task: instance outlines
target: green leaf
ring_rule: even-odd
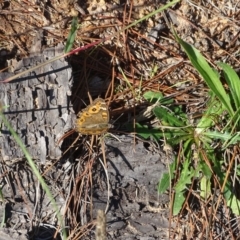
[[[170,113],[167,109],[162,107],[156,106],[153,110],[154,115],[165,125],[168,125],[172,127],[174,126],[179,127],[183,127],[187,125],[182,121],[176,117],[174,113]]]
[[[169,165],[170,175],[169,172],[167,172],[163,174],[161,179],[159,180],[158,187],[158,192],[161,194],[165,192],[169,187],[171,182],[171,180],[173,177],[173,173],[175,170],[176,164],[176,160],[171,164]]]
[[[136,123],[135,128],[136,128],[136,132],[142,137],[145,139],[148,139],[151,135],[152,137],[152,134],[148,128],[147,126],[142,125],[138,123]]]
[[[163,193],[169,188],[170,184],[170,177],[169,173],[164,173],[162,177],[159,182],[158,187],[158,191],[161,195]]]
[[[210,179],[205,176],[203,176],[200,182],[200,195],[203,199],[207,199],[211,194],[211,184]]]
[[[205,177],[207,177],[209,180],[212,176],[212,173],[209,167],[205,162],[201,161],[200,163],[199,161],[199,166],[203,173]]]
[[[143,93],[144,98],[151,103],[157,103],[158,101],[159,105],[165,105],[173,103],[173,99],[168,97],[163,97],[163,94],[161,92],[157,92],[150,91]]]
[[[192,183],[192,179],[195,173],[195,171],[191,168],[189,171],[190,165],[190,161],[187,159],[186,159],[183,164],[183,168],[180,174],[180,177],[178,182],[175,187],[176,194],[178,192],[180,192],[186,189],[187,185]]]
[[[161,99],[163,98],[163,94],[160,92],[158,92],[148,91],[144,93],[143,96],[145,99],[151,103],[155,103]]]
[[[210,138],[211,139],[226,141],[230,140],[233,136],[233,135],[227,132],[221,133],[222,132],[208,130],[208,131],[205,132],[204,135],[205,136]]]
[[[232,194],[230,198],[229,198],[227,202],[227,206],[231,208],[232,212],[238,216],[240,215],[240,202],[236,197],[236,196]]]
[[[142,125],[138,123],[136,123],[135,128],[136,132],[142,137],[145,139],[153,138],[154,139],[158,141],[159,139],[163,137],[163,133],[158,129],[150,129],[146,126]],[[133,130],[133,127],[131,127],[131,130]]]
[[[181,211],[183,204],[185,200],[184,193],[182,192],[177,192],[175,195],[173,206],[173,215],[176,216]]]
[[[191,185],[192,183],[192,178],[199,172],[197,171],[195,172],[193,168],[190,167],[190,161],[187,157],[183,164],[183,168],[180,174],[179,180],[175,187],[174,186],[175,192],[175,197],[173,205],[173,215],[174,215],[178,214],[181,209],[183,204],[185,200],[184,194],[187,187],[187,185]]]
[[[223,142],[222,149],[225,149],[231,145],[232,145],[236,144],[240,142],[240,132],[235,132],[234,134],[226,132],[222,133],[221,132],[213,131],[207,130],[209,131],[204,132],[203,137],[208,137],[210,139],[221,140]]]

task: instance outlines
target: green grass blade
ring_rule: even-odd
[[[234,112],[230,102],[230,99],[225,90],[221,82],[217,73],[210,67],[208,63],[198,50],[192,46],[180,39],[176,33],[174,31],[174,34],[176,38],[179,43],[183,48],[187,55],[193,65],[201,75],[205,81],[208,86],[214,93],[219,99],[225,107],[231,116],[233,116]]]
[[[240,80],[237,74],[228,64],[222,63],[218,63],[218,64],[223,70],[224,75],[230,89],[230,92],[231,94],[235,104],[236,110],[240,108]]]
[[[75,40],[76,35],[78,27],[78,19],[77,17],[73,17],[71,27],[71,29],[68,35],[68,36],[65,48],[65,53],[69,52],[72,48],[73,44]]]

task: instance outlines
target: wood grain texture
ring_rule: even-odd
[[[55,144],[57,140],[67,129],[71,128],[70,123],[70,117],[69,113],[71,112],[70,102],[72,69],[65,60],[60,59],[25,75],[7,84],[1,84],[0,93],[1,104],[7,107],[4,112],[6,117],[13,128],[17,133],[33,158],[40,160],[43,164],[47,158],[54,159],[61,156],[61,151]],[[10,160],[24,157],[22,151],[16,143],[7,128],[3,125],[1,130],[0,143],[1,154],[4,160]],[[24,59],[18,62],[15,66],[15,72],[22,71],[45,61],[63,52],[63,48],[54,48],[52,49],[45,49],[41,55],[36,56]],[[12,75],[12,73],[0,73],[0,80],[3,80]]]

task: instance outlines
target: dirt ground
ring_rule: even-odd
[[[225,61],[239,73],[239,20],[240,4],[236,1],[180,1],[171,7],[144,20],[127,29],[125,27],[166,4],[165,1],[136,0],[131,1],[103,0],[86,1],[57,0],[41,1],[28,0],[24,1],[0,1],[0,81],[21,73],[15,80],[0,85],[0,99],[6,118],[21,139],[49,188],[64,219],[68,239],[204,239],[202,221],[195,222],[184,210],[178,218],[171,216],[169,201],[169,192],[160,196],[157,191],[158,182],[164,172],[168,171],[168,166],[177,154],[177,149],[173,149],[170,153],[163,151],[163,140],[156,142],[152,139],[144,140],[127,131],[126,123],[133,125],[134,120],[151,125],[155,118],[143,116],[149,105],[143,98],[143,93],[150,90],[162,92],[166,96],[174,95],[175,103],[183,106],[189,116],[203,111],[208,91],[202,80],[192,67],[174,38],[171,29],[172,25],[182,39],[198,48],[212,66],[218,61]],[[55,209],[32,169],[27,162],[26,156],[5,124],[1,123],[0,150],[1,189],[2,195],[0,218],[5,227],[1,229],[0,239],[63,239]],[[73,133],[58,144],[59,139],[75,125],[76,114],[90,102],[89,95],[94,99],[98,97],[104,98],[109,108],[111,128],[109,130],[110,135],[101,136],[97,139],[92,137]],[[213,239],[238,239],[240,226],[237,219],[223,207],[225,216],[220,216],[212,233]],[[78,17],[79,24],[73,47],[85,46],[101,39],[101,44],[65,58],[61,58],[35,69],[32,68],[63,53],[71,27],[71,22],[74,16]],[[226,230],[226,235],[222,235],[222,229]],[[101,218],[101,210],[105,212]]]

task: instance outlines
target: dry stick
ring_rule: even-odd
[[[92,162],[92,163],[89,168],[88,178],[90,183],[90,195],[91,193],[90,200],[90,215],[92,221],[93,219],[92,220],[93,215],[93,201],[92,203],[93,197],[93,186],[92,175],[92,171],[91,171],[93,167],[92,168],[93,163],[93,159]],[[92,140],[94,139],[92,135]],[[88,189],[87,187],[86,189]],[[87,194],[86,195],[87,197]]]
[[[106,240],[106,215],[103,211],[99,209],[97,212],[96,230],[96,240]]]

